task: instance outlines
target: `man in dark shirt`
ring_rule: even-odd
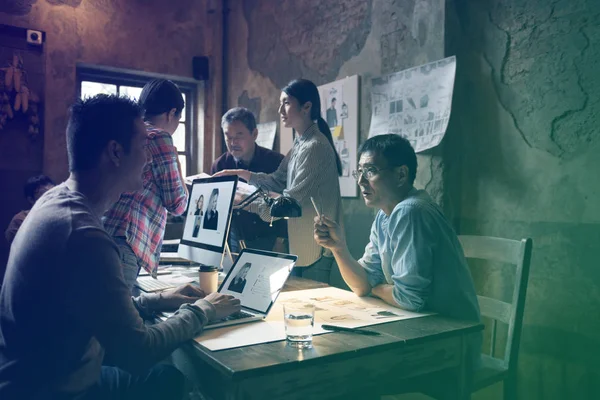
[[[279,167],[284,155],[260,146],[255,143],[258,133],[255,117],[248,109],[236,107],[223,114],[221,125],[224,132],[228,151],[217,159],[211,167],[211,175],[226,169],[244,169],[254,172],[272,173]],[[239,240],[244,240],[249,247],[267,250],[272,250],[277,237],[287,238],[287,223],[283,220],[275,221],[272,228],[256,214],[241,210],[235,211],[229,238],[229,246],[234,253],[239,251]]]
[[[155,294],[143,294],[135,299],[130,296],[130,289],[125,283],[118,246],[104,229],[100,218],[122,193],[141,190],[143,186],[142,173],[150,155],[147,149],[147,135],[139,105],[126,97],[100,95],[77,102],[71,111],[66,140],[71,174],[67,181],[45,193],[34,205],[13,242],[4,282],[0,290],[0,398],[4,400],[31,399],[35,400],[158,399],[181,399],[184,377],[172,366],[153,366],[182,344],[199,335],[208,321],[220,319],[240,309],[239,301],[230,296],[211,294],[202,299],[200,290],[190,286]],[[176,311],[175,315],[163,322],[147,327],[140,316],[168,310]],[[102,366],[106,352],[115,366]]]

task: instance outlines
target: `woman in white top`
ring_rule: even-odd
[[[288,231],[290,252],[299,256],[293,275],[328,283],[333,263],[333,258],[329,250],[325,250],[313,241],[313,219],[317,215],[309,198],[313,197],[322,214],[334,219],[339,223],[343,223],[340,191],[338,178],[341,173],[341,162],[334,146],[331,131],[321,115],[321,105],[317,87],[309,80],[299,79],[291,82],[281,90],[279,113],[284,126],[294,128],[296,135],[293,146],[276,171],[272,174],[254,173],[244,170],[224,170],[214,176],[237,175],[251,184],[269,191],[292,197],[299,202],[302,208],[302,217],[288,219]],[[267,205],[262,200],[251,205],[250,210],[260,215],[263,220],[270,221],[271,217]]]

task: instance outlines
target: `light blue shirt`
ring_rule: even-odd
[[[401,308],[416,312],[433,312],[449,317],[466,320],[480,321],[480,311],[472,278],[466,262],[462,248],[454,231],[439,208],[425,191],[412,188],[408,197],[399,203],[388,217],[383,211],[379,211],[372,226],[369,243],[362,258],[358,261],[366,271],[370,285],[374,287],[380,284],[394,285],[393,294],[395,300]],[[473,356],[477,359],[481,349],[481,334],[476,334],[471,341]]]

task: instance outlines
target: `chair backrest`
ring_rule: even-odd
[[[497,320],[508,325],[507,341],[503,359],[505,367],[511,369],[516,368],[522,328],[523,317],[532,249],[532,242],[530,238],[519,240],[514,240],[494,237],[461,235],[459,239],[463,248],[466,258],[488,260],[516,266],[515,284],[511,304],[490,297],[478,296],[481,314],[493,320],[490,355],[495,358]]]

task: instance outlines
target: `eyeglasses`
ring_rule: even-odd
[[[356,181],[360,180],[361,176],[363,176],[368,180],[370,180],[377,176],[380,172],[388,169],[390,168],[365,167],[367,168],[358,169],[352,172],[352,175]]]

